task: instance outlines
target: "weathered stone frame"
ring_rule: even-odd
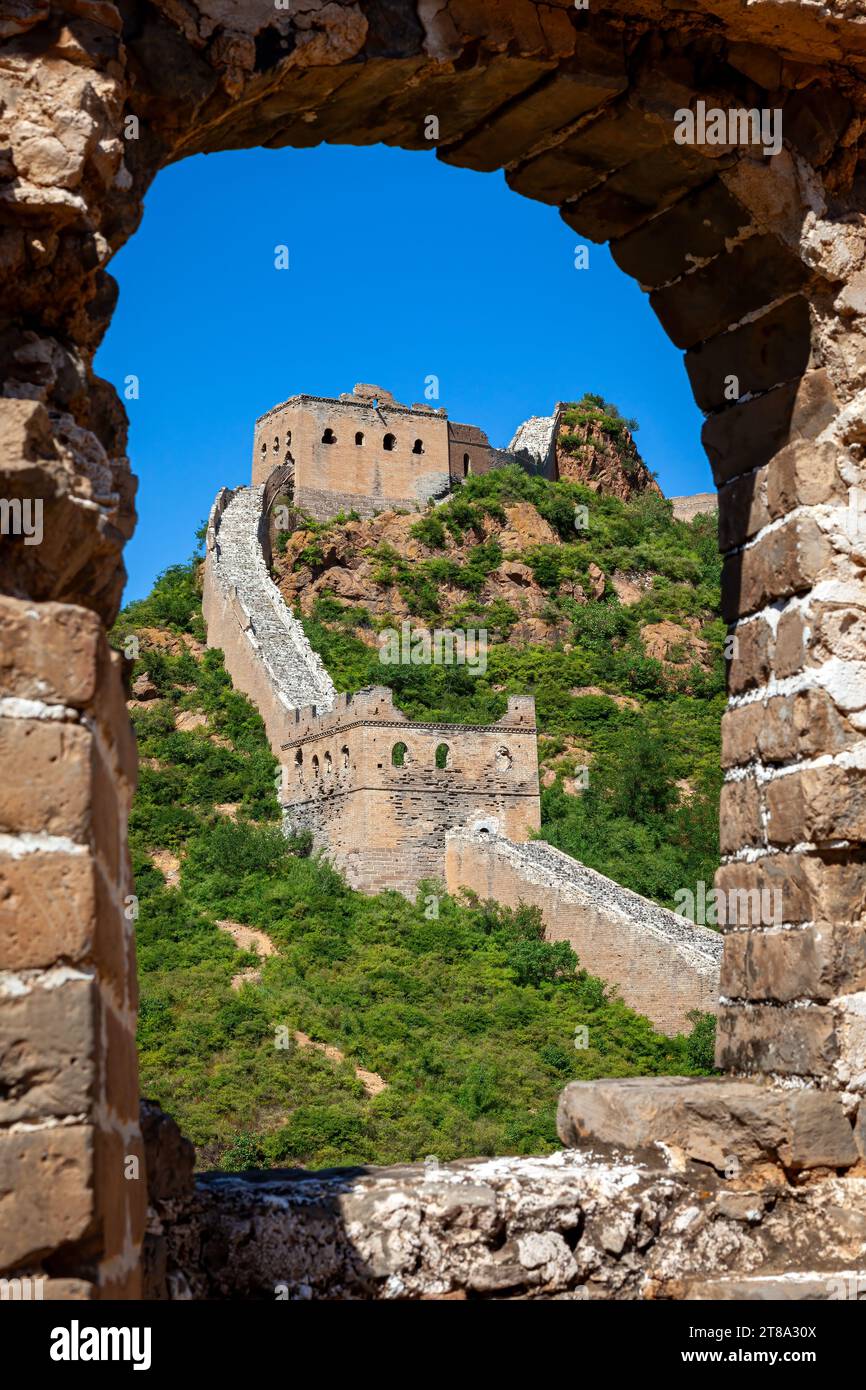
[[[229,31],[201,6],[78,0],[22,0],[0,29],[4,160],[1,217],[3,496],[44,500],[44,544],[0,540],[3,641],[0,741],[13,774],[0,793],[1,1055],[8,1083],[0,1101],[1,1269],[49,1273],[60,1295],[136,1296],[145,1197],[141,1175],[125,1177],[120,1159],[137,1156],[134,962],[124,904],[131,887],[122,831],[134,774],[118,668],[99,625],[114,620],[124,580],[120,552],[134,525],[124,412],[113,389],[93,376],[92,360],[117,296],[106,262],[137,226],[145,188],[161,165],[205,149],[382,141],[426,150],[425,118],[437,114],[439,157],[475,169],[504,168],[514,190],[558,206],[581,239],[610,240],[616,261],[650,290],[653,307],[687,361],[719,490],[726,612],[736,641],[724,727],[723,886],[779,886],[785,902],[782,925],[731,930],[725,940],[719,1060],[728,1072],[836,1091],[862,1136],[866,1061],[866,789],[866,647],[863,315],[866,311],[861,143],[866,42],[845,5],[753,4],[698,0],[687,10],[642,0],[578,11],[563,1],[394,6],[383,0],[279,10],[252,0]],[[673,112],[701,97],[722,108],[781,107],[785,150],[770,163],[753,151],[673,145]],[[60,883],[65,911],[49,908]]]

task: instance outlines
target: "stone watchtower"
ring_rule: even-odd
[[[391,393],[375,385],[357,384],[351,394],[344,393],[337,399],[300,394],[278,405],[257,420],[254,435],[252,484],[264,484],[276,468],[288,467],[293,501],[300,509],[321,521],[343,511],[368,516],[391,507],[412,510],[448,495],[455,480],[493,467],[496,453],[481,428],[449,422],[444,409],[417,403],[410,407],[397,403]]]
[[[411,894],[423,878],[444,878],[446,833],[459,824],[521,842],[541,826],[534,701],[528,697],[510,697],[504,718],[489,726],[455,725],[410,722],[394,705],[391,690],[375,686],[352,695],[337,695],[333,711],[319,717],[314,709],[295,711],[295,727],[279,752],[283,770],[281,796],[288,828],[309,829],[353,887],[373,892],[391,888]]]

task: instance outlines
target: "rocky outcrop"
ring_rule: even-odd
[[[633,436],[625,421],[611,415],[603,408],[580,402],[558,406],[554,445],[558,478],[583,484],[595,492],[614,496],[626,501],[639,494],[647,492],[661,496],[661,490],[638,452]]]
[[[477,598],[482,607],[499,600],[513,608],[518,620],[506,639],[513,645],[561,641],[569,625],[555,621],[545,590],[536,582],[532,569],[520,557],[535,546],[560,544],[556,531],[529,502],[504,507],[505,523],[485,516],[481,535],[471,530],[457,540],[448,532],[443,549],[427,545],[412,534],[419,517],[387,511],[373,518],[332,524],[324,534],[298,529],[288,539],[284,553],[274,559],[279,590],[287,605],[310,617],[318,598],[331,593],[348,607],[362,607],[374,618],[404,619],[410,615],[410,605],[399,584],[390,581],[390,567],[376,558],[378,551],[394,552],[406,562],[444,558],[463,566],[479,540],[495,540],[506,558],[489,573]],[[442,622],[471,596],[468,591],[444,580],[432,581],[440,597]],[[358,625],[355,634],[373,646],[376,638],[370,628]],[[570,595],[582,601],[584,595],[578,584]],[[598,567],[592,567],[601,578],[601,593],[605,582]]]

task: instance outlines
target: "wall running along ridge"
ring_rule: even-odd
[[[268,571],[261,543],[269,521],[263,507],[264,485],[234,490],[222,489],[214,502],[208,522],[202,604],[209,646],[223,649],[226,667],[236,687],[250,697],[262,716],[271,746],[276,754],[294,724],[294,710],[301,705],[314,705],[325,712],[334,705],[336,690],[319,656],[313,651],[298,620],[290,613]]]
[[[862,200],[866,41],[856,5],[696,0],[686,12],[657,0],[601,0],[586,12],[555,0],[447,0],[439,6],[339,3],[289,10],[191,0],[182,13],[166,0],[118,9],[107,0],[22,0],[0,20],[3,150],[0,237],[4,324],[0,340],[0,466],[3,498],[44,502],[44,540],[36,546],[10,535],[0,541],[0,590],[23,629],[37,612],[40,653],[61,642],[60,672],[72,670],[73,641],[48,604],[111,624],[123,589],[122,547],[135,524],[124,411],[113,388],[93,374],[93,356],[110,320],[117,292],[106,265],[138,225],[143,197],[158,169],[193,152],[357,141],[429,150],[425,117],[438,113],[437,157],[474,170],[503,169],[512,189],[558,209],[578,241],[609,242],[616,262],[643,286],[666,332],[684,352],[719,493],[725,612],[736,640],[722,741],[727,780],[721,808],[725,861],[717,885],[782,892],[783,922],[725,932],[718,1060],[730,1075],[749,1077],[765,1099],[787,1089],[829,1104],[854,1124],[866,1082],[866,585],[866,526],[861,524],[866,436],[866,232]],[[93,1034],[89,1081],[72,1012],[52,1009],[50,1038],[35,1014],[27,1024],[15,983],[4,991],[0,1013],[11,1011],[14,1046],[5,1053],[17,1117],[0,1128],[0,1185],[8,1229],[37,1230],[5,1249],[6,1269],[50,1266],[88,1291],[133,1290],[138,1229],[132,1213],[118,1247],[119,1159],[97,1156],[106,1118],[136,1085],[130,960],[119,1006]],[[106,757],[89,757],[111,704],[100,686],[75,697],[60,678],[29,693],[23,651],[10,647],[8,695],[78,710],[82,717],[7,721],[16,737],[6,859],[21,898],[44,891],[45,864],[30,835],[50,854],[98,857],[113,801],[111,903],[78,945],[66,911],[62,939],[26,929],[12,972],[66,970],[72,957],[88,962],[91,996],[103,1001],[128,937],[116,903],[123,884],[125,777]],[[781,109],[784,149],[770,160],[752,146],[676,146],[675,111],[701,100],[720,109]],[[799,1270],[797,1250],[814,1246],[780,1227],[778,1244],[758,1252],[761,1269]],[[662,1224],[618,1258],[630,1265],[680,1247]],[[42,1049],[55,1078],[46,1089],[43,1066],[16,1072],[14,1058]],[[723,1268],[724,1252],[695,1231],[708,1270]],[[21,1165],[23,1135],[38,1132],[40,1162]],[[68,1164],[55,1147],[78,1132],[80,1155]],[[848,1213],[863,1203],[854,1177],[843,1184]],[[63,793],[75,746],[77,802]],[[50,872],[48,892],[66,904],[65,880]],[[833,1247],[832,1222],[822,1222],[819,1254]],[[110,727],[122,746],[123,714]]]

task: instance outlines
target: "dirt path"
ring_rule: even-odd
[[[294,1034],[295,1042],[302,1048],[310,1048],[320,1051],[331,1060],[337,1062],[344,1062],[346,1058],[344,1053],[334,1046],[315,1041],[298,1029]],[[368,1071],[354,1064],[354,1069],[356,1077],[362,1084],[368,1096],[374,1096],[379,1094],[387,1088],[387,1083],[379,1074]]]
[[[172,852],[166,849],[159,849],[150,852],[150,857],[154,865],[163,876],[167,887],[177,887],[180,877],[180,859]]]
[[[234,921],[226,920],[217,920],[216,926],[230,935],[240,950],[254,951],[262,958],[277,954],[274,944],[265,932]]]

